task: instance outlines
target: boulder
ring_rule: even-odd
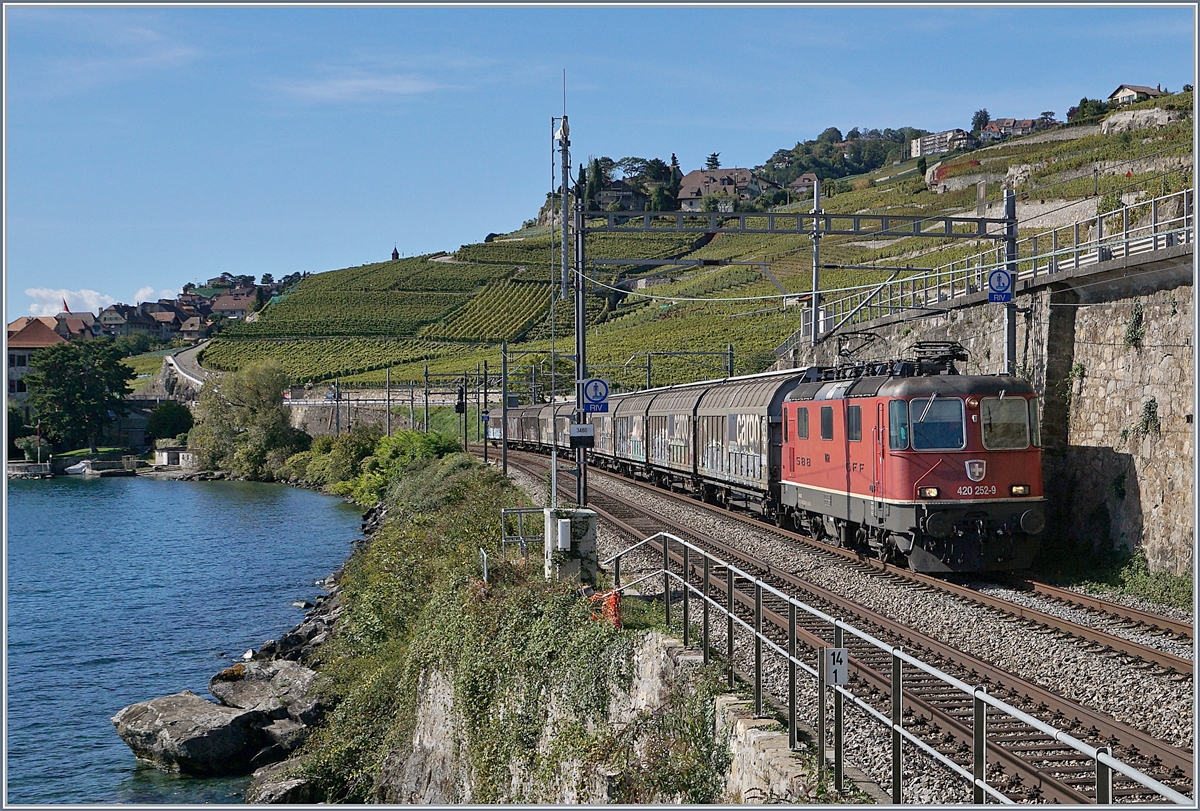
[[[260,660],[256,659],[234,665],[211,678],[209,690],[223,704],[234,708],[259,711],[276,720],[289,717],[302,723],[310,723],[318,718],[323,708],[312,690],[316,672],[296,662],[288,660]]]
[[[310,782],[303,778],[288,777],[287,773],[291,763],[285,762],[256,769],[244,797],[246,804],[312,804],[318,800],[317,792]]]
[[[128,706],[111,718],[118,734],[140,760],[146,761],[163,770],[201,776],[240,774],[250,771],[250,759],[269,742],[261,727],[270,720],[268,715],[258,710],[229,707],[205,700],[190,690]]]

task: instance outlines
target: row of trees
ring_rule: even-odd
[[[756,173],[782,186],[786,185],[806,173],[813,173],[823,180],[840,178],[872,171],[909,156],[909,141],[929,133],[925,130],[908,127],[897,129],[853,129],[844,136],[837,127],[829,127],[814,139],[798,143],[790,149],[778,149],[764,164],[754,168]]]

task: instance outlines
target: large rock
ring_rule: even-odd
[[[1180,111],[1167,110],[1158,108],[1123,111],[1115,113],[1106,118],[1100,125],[1102,134],[1118,134],[1151,127],[1164,126],[1172,122],[1186,118],[1186,114]]]
[[[312,688],[317,675],[313,670],[293,661],[281,660],[252,660],[232,666],[214,676],[209,685],[210,692],[225,705],[240,709],[260,711],[275,719],[290,718],[308,725],[317,720],[325,709]]]
[[[291,761],[263,767],[255,771],[250,784],[247,788],[244,799],[247,804],[270,804],[274,803],[303,804],[313,804],[318,798],[316,790],[306,778],[287,777]]]
[[[111,719],[118,734],[139,759],[149,762],[163,770],[203,776],[249,773],[252,759],[269,742],[261,727],[270,721],[268,714],[259,711],[224,706],[206,700],[188,691],[125,707]]]

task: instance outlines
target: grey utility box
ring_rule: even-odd
[[[581,584],[595,586],[598,568],[596,539],[597,513],[587,509],[559,509],[545,508],[545,542],[544,547],[545,575],[547,579],[579,581]]]

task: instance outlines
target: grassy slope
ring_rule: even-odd
[[[359,382],[382,382],[384,368],[391,364],[393,381],[419,379],[426,362],[434,374],[472,371],[485,360],[498,365],[498,339],[525,337],[513,350],[549,351],[551,259],[559,250],[546,228],[504,235],[491,242],[463,246],[444,262],[418,257],[309,276],[286,300],[265,310],[257,325],[243,329],[250,343],[232,329],[206,353],[205,364],[229,370],[268,355],[278,357],[298,379],[317,380],[338,376]],[[734,342],[738,373],[757,371],[771,360],[769,352],[799,327],[799,309],[782,310],[780,300],[736,301],[749,296],[778,296],[779,290],[753,267],[683,269],[669,275],[677,281],[633,292],[619,302],[600,287],[588,298],[589,360],[595,371],[628,388],[643,383],[646,349],[717,351]],[[1033,144],[1021,138],[967,154],[942,158],[944,167],[979,160],[979,171],[1003,173],[1016,164],[1031,164],[1035,171],[1018,193],[1034,199],[1080,200],[1092,196],[1092,178],[1063,182],[1062,173],[1101,161],[1121,161],[1170,149],[1187,152],[1192,124],[1188,121],[1123,136],[1096,136]],[[769,262],[772,272],[789,292],[807,293],[811,286],[811,243],[805,235],[720,235],[693,251],[689,235],[602,235],[588,237],[590,258],[698,258]],[[936,196],[916,183],[915,160],[849,179],[852,190],[823,200],[824,210],[837,213],[872,212],[918,215],[969,212],[975,204],[975,188]],[[851,237],[826,237],[822,242],[822,263],[935,266],[980,252],[982,245],[907,237],[884,244]],[[655,359],[655,383],[667,383],[717,372],[718,359]],[[887,273],[857,270],[822,270],[821,289],[878,283]],[[1161,189],[1161,176],[1143,173],[1129,178],[1117,174],[1100,178],[1100,194],[1123,188]],[[573,306],[568,300],[554,308],[558,351],[572,352]],[[661,270],[650,266],[598,266],[593,275],[603,285]],[[313,340],[313,329],[333,305],[341,311],[336,324],[321,333],[340,337]],[[1135,105],[1191,109],[1191,93]],[[999,200],[1000,184],[989,184],[989,200]],[[802,212],[812,205],[802,201],[789,208]],[[700,296],[711,300],[706,305],[685,300]],[[349,340],[367,334],[377,340]]]

